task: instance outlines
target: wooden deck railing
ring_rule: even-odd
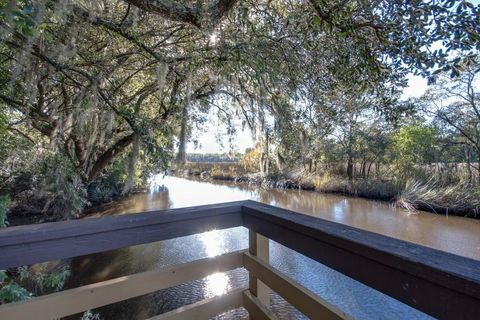
[[[273,290],[311,319],[345,319],[349,316],[271,266],[268,255],[268,238],[273,240],[434,317],[442,319],[478,319],[480,315],[480,262],[343,225],[250,201],[238,202],[126,215],[6,228],[0,231],[0,269],[106,251],[129,246],[199,233],[211,230],[243,226],[249,229],[249,251],[240,251],[105,281],[27,300],[0,306],[0,319],[56,319],[205,277],[212,273],[244,268],[249,272],[249,288],[240,289],[159,315],[150,319],[207,319],[228,310],[243,306],[253,319],[275,319],[269,308],[269,290]]]

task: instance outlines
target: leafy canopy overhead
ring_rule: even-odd
[[[450,71],[455,77],[461,70],[462,60],[455,55],[459,51],[465,59],[474,60],[479,48],[480,8],[467,1],[386,1],[339,0],[279,1],[228,0],[198,1],[149,0],[99,1],[77,0],[58,1],[0,0],[0,86],[1,116],[8,131],[33,143],[47,142],[68,159],[84,182],[95,180],[110,163],[132,145],[140,145],[147,163],[157,164],[171,152],[185,105],[195,105],[203,115],[214,108],[228,120],[233,114],[242,117],[246,126],[263,133],[268,126],[267,115],[275,117],[275,129],[287,130],[301,124],[342,110],[329,105],[328,99],[345,88],[380,110],[385,110],[396,101],[406,73],[413,72],[428,76],[437,70]],[[227,110],[223,102],[228,100],[232,108]]]

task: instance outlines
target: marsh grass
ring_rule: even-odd
[[[193,176],[201,176],[206,174],[214,179],[223,180],[234,180],[245,173],[242,166],[237,163],[227,162],[207,163],[195,162],[187,162],[185,169],[188,175]]]
[[[391,201],[396,198],[400,190],[396,184],[390,181],[385,181],[374,179],[355,179],[350,181],[344,177],[328,173],[316,176],[314,182],[316,192],[317,191],[328,193],[336,193],[367,198],[376,200]]]
[[[397,205],[410,211],[414,211],[418,209],[432,211],[438,213],[459,215],[473,217],[480,217],[480,192],[479,187],[472,184],[461,181],[453,184],[446,184],[435,178],[432,178],[424,182],[416,180],[408,180],[404,188],[396,200]]]
[[[309,172],[301,168],[291,171],[287,174],[272,173],[266,176],[259,173],[252,173],[246,172],[243,166],[237,163],[187,163],[188,175],[206,177],[217,180],[227,180],[256,185],[262,188],[294,189],[311,190],[326,193],[333,193],[361,197],[369,199],[393,202],[397,206],[412,212],[423,210],[444,214],[448,214],[480,218],[480,188],[478,184],[465,182],[464,168],[458,166],[457,170],[449,170],[447,175],[443,167],[436,166],[427,166],[416,168],[422,173],[416,175],[416,179],[409,179],[405,181],[396,178],[392,175],[373,175],[368,179],[359,177],[350,180],[343,174],[337,170],[321,170],[321,172]],[[384,173],[392,172],[391,168],[384,166]]]

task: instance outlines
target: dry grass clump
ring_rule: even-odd
[[[400,191],[397,185],[389,181],[388,181],[360,179],[353,182],[353,188],[355,196],[363,197],[371,199],[387,201],[391,201],[396,198]]]
[[[480,191],[479,187],[468,183],[460,182],[453,184],[444,184],[435,179],[431,179],[425,182],[410,180],[407,182],[405,187],[398,197],[396,203],[399,206],[411,211],[419,209],[433,211],[439,213],[451,214],[475,217],[480,216]]]
[[[315,176],[315,182],[314,180],[315,189],[319,191],[326,192],[337,192],[340,190],[346,190],[347,186],[345,179],[341,177],[332,175],[329,171],[324,174]]]
[[[338,193],[355,196],[363,197],[371,199],[389,201],[395,198],[399,192],[399,189],[392,183],[388,181],[360,179],[356,179],[351,181],[344,177],[335,175],[326,172],[325,174],[317,176],[315,180],[315,190],[327,193]]]
[[[240,172],[239,167],[236,165],[214,165],[210,172],[210,176],[214,179],[221,180],[234,180],[239,176]]]
[[[214,179],[223,180],[233,180],[239,176],[243,174],[243,169],[241,165],[237,163],[228,162],[206,163],[191,162],[187,162],[186,166],[185,164],[186,175],[191,176],[210,177]]]

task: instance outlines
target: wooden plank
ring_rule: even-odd
[[[211,258],[203,259],[159,269],[117,278],[56,293],[35,298],[25,301],[8,304],[0,306],[0,319],[54,319],[77,313],[156,291],[173,286],[205,277],[216,272],[222,272],[242,267],[243,261],[242,250]]]
[[[251,294],[250,290],[245,290],[243,294],[243,304],[244,308],[248,311],[250,320],[276,320],[277,318],[271,311],[264,306],[258,298]]]
[[[248,249],[250,254],[255,255],[257,255],[257,238],[256,235],[258,234],[249,229],[249,247]],[[257,283],[257,279],[253,274],[249,274],[249,291],[255,296],[257,296],[258,292]]]
[[[297,283],[268,264],[249,253],[244,253],[244,267],[253,275],[265,283],[270,288],[296,308],[311,319],[317,320],[329,320],[352,319],[335,306],[320,298],[316,294]]]
[[[264,261],[268,263],[269,261],[269,240],[263,236],[254,232],[251,230],[249,230],[249,251],[251,255],[255,256]],[[264,306],[270,306],[270,291],[267,285],[261,281],[257,279],[253,274],[249,274],[249,288],[250,292],[260,300]]]
[[[477,319],[480,311],[480,261],[473,260],[377,234],[317,218],[296,213],[291,211],[249,201],[243,207],[243,218],[244,226],[334,269],[346,275],[435,317],[445,319]]]
[[[111,250],[129,246],[174,238],[203,232],[215,229],[224,229],[242,225],[241,214],[241,202],[228,203],[158,211],[143,213],[50,223],[6,228],[0,230],[0,270],[23,265],[72,257]]]
[[[239,308],[243,306],[243,292],[245,288],[234,290],[223,295],[217,296],[194,303],[171,311],[148,319],[146,320],[186,320],[209,319],[229,310]]]

